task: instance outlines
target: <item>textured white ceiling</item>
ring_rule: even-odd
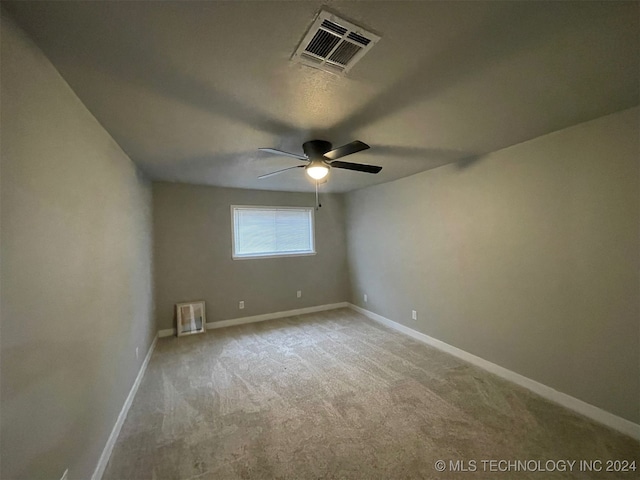
[[[312,190],[312,185],[298,169],[258,181],[259,175],[300,163],[294,159],[258,152],[257,147],[270,147],[301,153],[304,140],[326,139],[338,146],[358,138],[372,146],[371,150],[348,157],[344,160],[383,166],[379,175],[333,170],[326,191],[346,191],[389,181],[453,161],[465,166],[482,154],[637,104],[639,100],[639,2],[631,2],[261,2],[3,2],[3,6],[29,32],[85,104],[135,162],[154,179],[234,187],[298,191]],[[382,35],[382,39],[344,79],[288,61],[321,6],[326,4],[333,11]]]

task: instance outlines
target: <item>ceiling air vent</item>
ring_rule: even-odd
[[[326,11],[321,11],[298,47],[292,58],[293,61],[324,70],[333,74],[344,75],[373,47],[380,37]]]

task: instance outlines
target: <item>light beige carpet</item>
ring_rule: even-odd
[[[583,472],[576,463],[571,471],[542,471],[536,466],[562,468],[560,460],[634,460],[640,463],[640,445],[631,439],[592,422],[457,359],[375,323],[348,309],[343,309],[211,331],[203,335],[160,340],[112,454],[103,480],[181,479],[305,479],[328,478],[374,479],[417,478],[503,479],[592,478],[638,478],[635,473]],[[482,460],[543,461],[537,464],[529,462],[525,471],[498,464],[511,471],[491,471],[491,464]],[[470,468],[474,460],[476,472],[450,472],[452,466]],[[445,472],[436,471],[436,460],[445,460]]]

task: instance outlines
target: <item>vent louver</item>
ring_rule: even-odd
[[[344,35],[347,31],[347,29],[335,23],[328,20],[323,20],[321,26],[338,34],[339,35]]]
[[[366,46],[370,43],[369,39],[351,31],[347,37],[348,39],[353,40],[359,43],[364,46]]]
[[[321,11],[298,47],[292,58],[293,61],[324,70],[333,74],[344,75],[373,47],[380,37],[326,11]]]
[[[305,51],[324,58],[333,50],[340,40],[340,37],[333,35],[330,33],[323,30],[318,30],[307,47],[306,46]]]
[[[361,50],[361,48],[349,42],[342,42],[333,52],[329,58],[330,61],[346,66],[351,59]]]

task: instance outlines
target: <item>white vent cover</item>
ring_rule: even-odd
[[[293,55],[292,61],[300,63],[339,75],[344,75],[373,47],[380,37],[326,11],[321,11]]]

